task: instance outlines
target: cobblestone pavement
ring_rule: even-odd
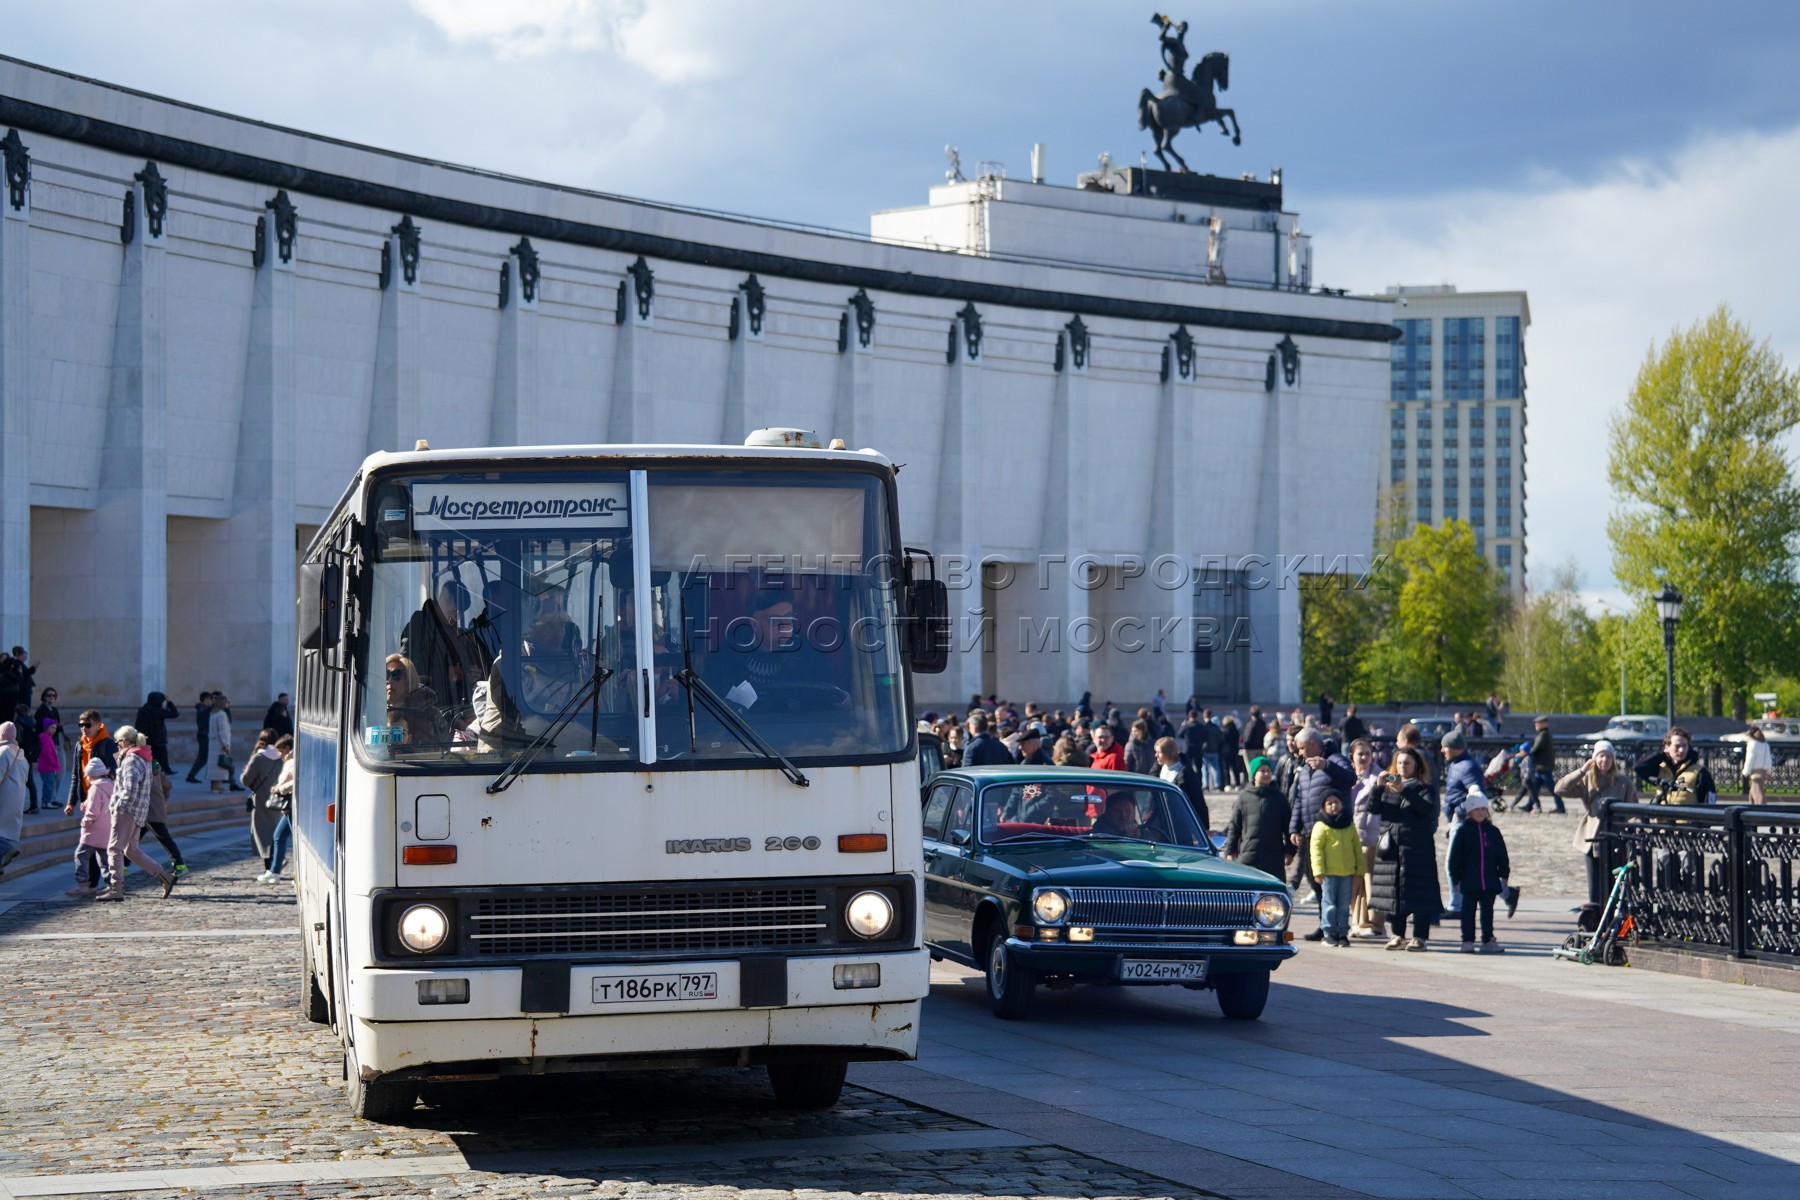
[[[761,1071],[599,1076],[439,1087],[406,1128],[356,1121],[344,1109],[339,1048],[330,1032],[304,1022],[297,1009],[293,894],[257,883],[234,834],[190,854],[192,872],[168,901],[140,878],[122,906],[63,899],[24,899],[0,910],[0,1022],[9,1048],[0,1107],[0,1196],[46,1194],[330,1196],[597,1195],[661,1200],[937,1196],[1179,1197],[1198,1191],[855,1086],[833,1112],[793,1112],[774,1107]],[[69,881],[39,881],[39,895]]]

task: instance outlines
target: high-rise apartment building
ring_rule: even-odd
[[[1430,525],[1458,518],[1469,521],[1481,550],[1513,591],[1524,587],[1525,576],[1526,508],[1526,361],[1524,335],[1530,321],[1527,295],[1520,291],[1462,293],[1447,285],[1390,287],[1399,337],[1391,344],[1388,484],[1403,487],[1411,518]]]

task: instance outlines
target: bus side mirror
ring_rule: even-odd
[[[907,613],[909,633],[909,651],[913,672],[925,674],[941,673],[947,668],[950,633],[947,586],[942,580],[929,579],[915,579],[907,589]]]
[[[296,621],[298,641],[302,650],[329,651],[336,648],[342,636],[343,568],[339,562],[302,563],[299,576],[299,604]]]

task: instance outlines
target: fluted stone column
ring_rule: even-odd
[[[383,282],[367,442],[368,452],[411,450],[423,433],[420,425],[419,308],[420,237],[409,217],[390,231],[383,262]]]
[[[242,699],[263,704],[281,691],[293,691],[295,596],[295,377],[294,270],[292,210],[277,214],[272,203],[261,258],[254,275],[232,507],[226,534],[233,566],[225,634],[231,676],[254,689]]]
[[[1250,680],[1252,697],[1259,702],[1283,704],[1300,701],[1300,594],[1282,569],[1282,555],[1302,553],[1303,525],[1298,497],[1303,494],[1302,479],[1305,463],[1291,448],[1297,435],[1299,416],[1299,380],[1290,386],[1278,363],[1273,372],[1273,388],[1266,393],[1263,443],[1255,537],[1256,553],[1268,562],[1258,573],[1264,578],[1261,586],[1248,583],[1248,608],[1255,644],[1251,652]]]
[[[1050,418],[1051,442],[1046,482],[1042,552],[1037,578],[1024,581],[1031,587],[1042,586],[1052,593],[1048,607],[1059,625],[1056,629],[1061,665],[1058,699],[1073,701],[1089,688],[1089,655],[1077,652],[1070,644],[1070,629],[1092,617],[1090,590],[1076,582],[1091,548],[1087,498],[1092,494],[1088,486],[1076,486],[1088,457],[1091,438],[1087,338],[1083,329],[1063,333],[1062,370],[1056,377]],[[1078,338],[1081,352],[1075,353]]]
[[[842,332],[834,410],[834,425],[826,436],[843,438],[848,447],[855,449],[872,445],[875,441],[873,416],[875,403],[874,378],[875,314],[873,304],[865,292],[859,290],[847,305],[840,319]]]
[[[622,282],[607,440],[613,443],[641,443],[657,441],[655,418],[655,342],[653,273],[641,257],[628,271],[627,278]]]
[[[30,212],[28,187],[13,198],[10,187],[0,198],[0,646],[32,645],[30,634],[31,523],[30,518],[30,416],[27,375],[29,320],[29,246]]]
[[[1157,660],[1155,677],[1173,700],[1184,700],[1193,690],[1195,681],[1193,636],[1194,590],[1191,585],[1193,557],[1199,553],[1196,472],[1202,469],[1198,430],[1198,353],[1185,328],[1169,339],[1169,367],[1159,393],[1157,439],[1154,458],[1151,535],[1145,551],[1146,572],[1133,582],[1133,590],[1144,599],[1143,610],[1156,625],[1147,640],[1150,652]],[[1180,635],[1172,640],[1162,635],[1173,618]]]
[[[538,259],[527,238],[510,249],[503,284],[490,436],[495,446],[536,445],[543,441],[539,428],[538,357]]]
[[[760,421],[766,404],[766,348],[765,344],[766,298],[759,280],[753,274],[738,288],[731,319],[731,335],[721,427],[721,445],[738,445]]]
[[[92,569],[91,603],[97,636],[104,639],[107,670],[93,685],[98,699],[119,703],[140,701],[148,691],[165,689],[167,661],[167,498],[164,430],[166,413],[166,228],[151,212],[157,182],[145,183],[149,167],[133,181],[119,300],[93,539],[87,550]]]
[[[981,463],[982,364],[979,354],[981,336],[979,318],[971,304],[952,321],[938,492],[936,543],[940,554],[951,561],[940,566],[948,579],[952,645],[948,670],[959,701],[983,689],[983,645],[989,645],[999,632],[991,627],[995,615],[986,606],[980,565],[983,552],[978,504]]]

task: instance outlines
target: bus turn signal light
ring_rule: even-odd
[[[457,847],[453,845],[408,845],[403,848],[403,863],[407,865],[436,865],[453,864],[457,862]]]
[[[845,853],[868,852],[880,852],[888,849],[888,838],[886,834],[876,833],[842,834],[837,839],[838,851]]]

